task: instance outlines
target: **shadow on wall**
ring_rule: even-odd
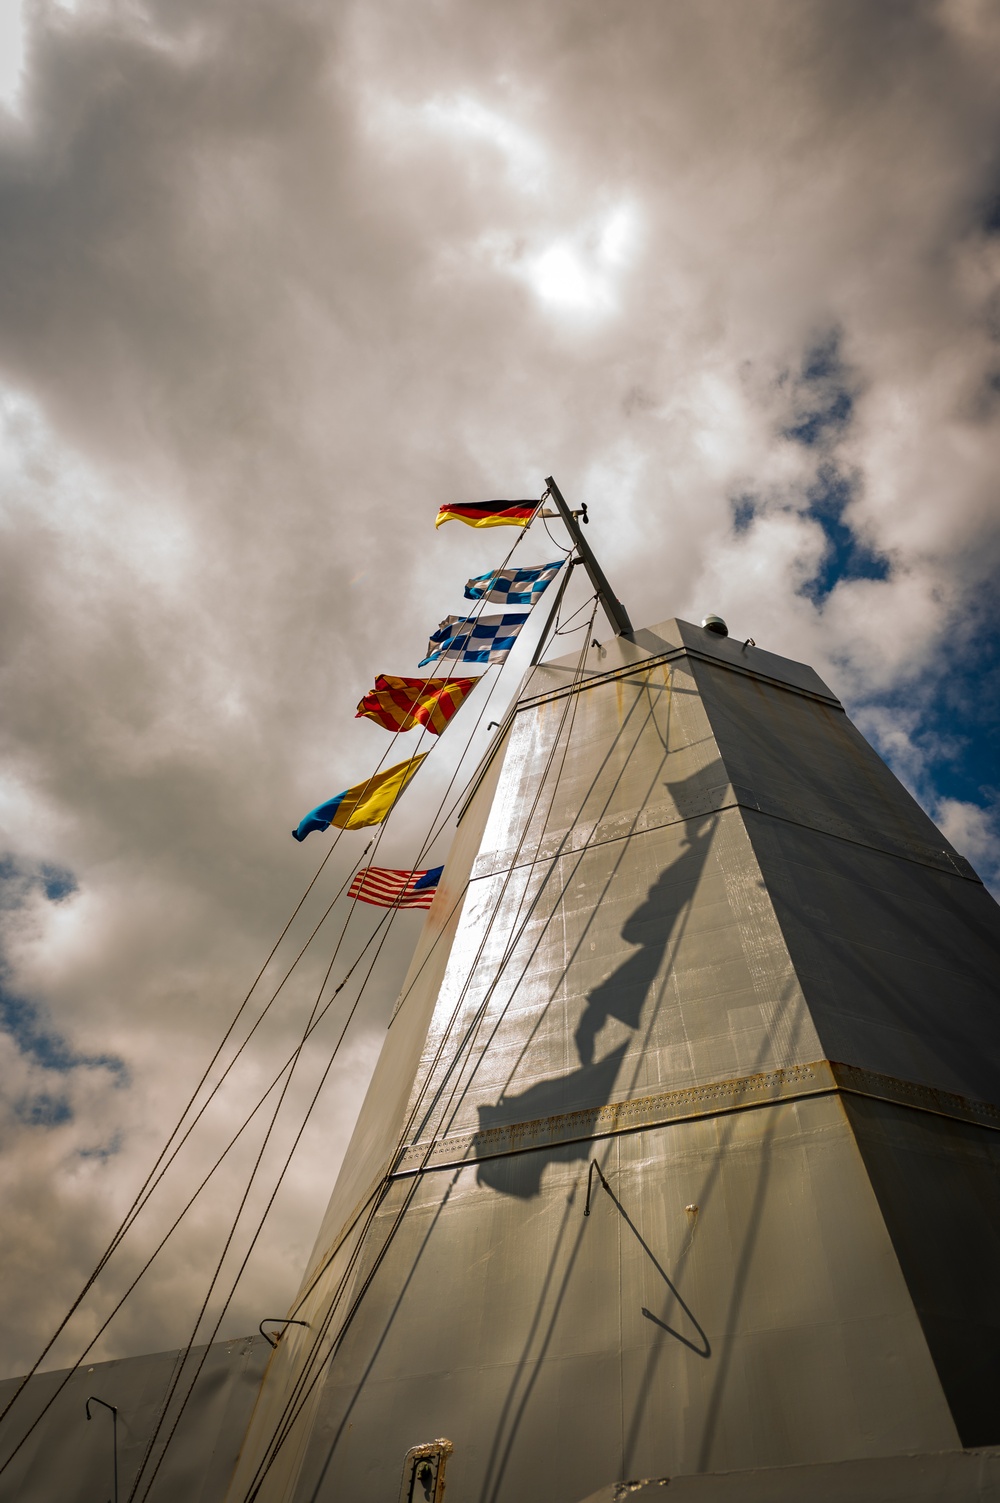
[[[712,1354],[711,1344],[707,1334],[690,1307],[683,1298],[678,1287],[668,1274],[604,1174],[596,1158],[591,1163],[588,1178],[588,1205],[585,1215],[589,1215],[589,1207],[595,1170],[599,1182],[666,1289],[670,1306],[677,1307],[697,1338],[693,1339],[645,1306],[641,1307],[642,1316],[664,1332],[671,1336],[698,1356],[708,1360]]]
[[[571,1112],[578,1113],[580,1140],[540,1154],[528,1153],[508,1157],[483,1159],[476,1174],[478,1182],[502,1193],[527,1199],[539,1194],[545,1163],[587,1159],[593,1150],[589,1135],[600,1111],[610,1100],[629,1046],[627,1040],[600,1059],[594,1059],[598,1036],[609,1019],[615,1019],[633,1030],[638,1029],[644,1007],[659,974],[668,945],[681,926],[698,885],[716,823],[715,812],[703,812],[688,821],[686,847],[649,888],[646,900],[628,916],[620,937],[639,948],[611,976],[590,992],[574,1035],[580,1067],[561,1076],[541,1080],[516,1096],[503,1093],[495,1104],[479,1106],[479,1131],[482,1135],[511,1124],[535,1121]],[[684,808],[686,784],[667,784],[680,809]],[[704,772],[686,782],[704,782]]]
[[[717,818],[699,806],[718,802],[712,795],[726,775],[718,761],[686,780],[666,784],[686,825],[680,854],[663,870],[622,926],[621,937],[636,950],[587,996],[574,1034],[579,1064],[559,1076],[538,1080],[517,1095],[502,1091],[497,1101],[479,1108],[479,1133],[575,1111],[580,1140],[537,1152],[509,1153],[479,1161],[477,1182],[505,1196],[526,1202],[540,1194],[544,1166],[555,1161],[586,1161],[595,1152],[588,1125],[612,1097],[634,1041],[627,1039],[596,1059],[603,1027],[613,1019],[637,1031],[645,1013],[647,1033],[655,1012],[648,999],[662,996],[666,978],[663,969],[669,946],[678,942],[704,869]],[[484,1463],[478,1503],[500,1503],[510,1464],[546,1358],[589,1227],[574,1186],[563,1205],[544,1266],[527,1279],[523,1302],[534,1307],[525,1315],[519,1353],[509,1365],[505,1396],[493,1395],[489,1419],[493,1432]],[[600,1172],[610,1208],[642,1249],[651,1286],[645,1296],[655,1308],[640,1307],[657,1355],[665,1342],[680,1345],[694,1359],[706,1361],[714,1355],[707,1331],[681,1293],[677,1272],[660,1259],[642,1232],[639,1216]],[[456,1168],[429,1221],[420,1225],[396,1294],[391,1300],[363,1371],[353,1382],[328,1444],[311,1497],[323,1496],[338,1447],[346,1434],[427,1249],[441,1229],[452,1191],[464,1171]],[[415,1176],[392,1220],[385,1247],[398,1227],[421,1179]],[[556,997],[582,943],[582,936],[552,988]],[[663,763],[650,773],[649,793],[658,784]],[[561,900],[557,897],[547,923],[558,918]],[[539,942],[536,935],[527,963],[531,964]]]

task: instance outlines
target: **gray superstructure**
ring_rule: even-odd
[[[228,1500],[396,1500],[408,1451],[446,1438],[448,1503],[575,1503],[618,1479],[827,1464],[991,1445],[1000,1439],[1000,1193],[996,1174],[1000,1120],[999,910],[974,873],[872,751],[812,669],[674,620],[586,653],[534,668],[473,789],[297,1302],[265,1380]]]
[[[442,1503],[514,1503],[619,1503],[676,1494],[698,1503],[1000,1503],[1000,1190],[996,1171],[1000,1138],[1000,911],[973,872],[868,746],[812,669],[674,620],[532,670],[476,777],[299,1295],[273,1353],[261,1337],[215,1345],[151,1492],[155,1503]],[[111,1496],[111,1415],[82,1412],[89,1394],[118,1407],[121,1498],[127,1498],[180,1357],[172,1352],[79,1369],[0,1478],[0,1501],[82,1503]],[[39,1373],[0,1430],[5,1456],[64,1376]]]

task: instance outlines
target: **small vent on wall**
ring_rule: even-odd
[[[407,1452],[404,1464],[399,1503],[442,1503],[445,1485],[445,1471],[447,1459],[454,1449],[453,1445],[448,1439],[439,1439],[412,1448]]]

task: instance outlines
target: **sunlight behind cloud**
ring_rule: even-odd
[[[631,261],[636,239],[636,216],[630,205],[618,205],[600,225],[574,237],[559,240],[526,263],[524,273],[529,284],[542,301],[569,311],[593,314],[612,311],[616,306],[619,277]]]
[[[631,206],[622,204],[614,210],[604,223],[598,245],[598,256],[606,265],[624,265],[628,261],[630,252],[634,245],[636,236],[635,213]]]
[[[536,259],[529,274],[529,279],[537,294],[544,300],[572,307],[593,308],[607,304],[608,291],[604,281],[592,268],[587,266],[575,248],[565,244],[558,244],[551,247]]]
[[[0,105],[16,109],[21,82],[24,56],[23,0],[0,0]]]
[[[504,159],[508,172],[523,191],[539,191],[548,172],[548,154],[538,141],[522,128],[468,96],[459,96],[448,100],[434,97],[421,108],[424,119],[434,127],[468,140],[488,143],[497,149]]]

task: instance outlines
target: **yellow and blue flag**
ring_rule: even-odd
[[[424,753],[372,776],[365,782],[340,793],[314,809],[302,819],[293,833],[295,839],[302,842],[313,830],[327,830],[331,824],[339,828],[352,829],[379,824],[385,819],[396,801],[427,755]]]

